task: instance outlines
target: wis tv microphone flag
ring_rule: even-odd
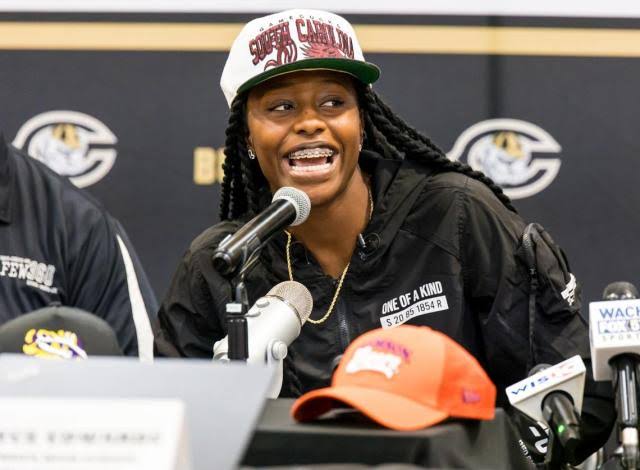
[[[299,398],[293,405],[292,414],[295,419],[301,421],[313,420],[328,411],[343,404],[353,407],[383,426],[397,430],[415,430],[431,426],[451,417],[489,420],[494,417],[495,410],[496,388],[475,358],[460,345],[444,334],[426,327],[404,325],[391,329],[376,329],[362,335],[352,342],[345,352],[333,376],[332,386],[310,392]]]

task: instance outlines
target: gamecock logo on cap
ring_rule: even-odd
[[[304,55],[308,58],[348,58],[340,49],[332,45],[328,45],[322,44],[314,43],[307,46],[303,46],[302,48]]]

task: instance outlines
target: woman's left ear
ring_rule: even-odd
[[[256,157],[255,153],[253,149],[253,145],[250,139],[250,135],[249,137],[248,134],[245,140],[245,144],[247,148],[247,152],[250,159],[254,160]]]

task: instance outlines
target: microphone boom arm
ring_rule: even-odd
[[[248,295],[245,282],[246,275],[256,264],[263,244],[257,245],[249,255],[249,248],[252,244],[247,242],[242,249],[242,259],[240,271],[231,281],[233,298],[226,306],[226,314],[228,341],[228,359],[234,361],[245,361],[249,358],[248,343],[248,334],[246,314],[249,309]]]
[[[613,385],[616,390],[616,398],[618,413],[618,423],[619,435],[621,446],[616,452],[621,458],[624,468],[637,468],[638,464],[638,454],[639,450],[638,441],[638,417],[637,394],[637,383],[636,366],[634,356],[625,354],[613,359],[616,364],[617,373],[614,377]]]

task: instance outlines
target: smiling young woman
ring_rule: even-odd
[[[270,204],[272,193],[286,185],[306,191],[312,203],[311,214],[305,223],[282,232],[263,247],[256,265],[245,280],[251,304],[283,280],[294,279],[309,288],[314,301],[313,313],[288,351],[283,395],[291,397],[329,384],[336,361],[355,337],[375,328],[390,328],[404,323],[428,326],[448,334],[476,357],[499,389],[498,404],[506,405],[504,388],[526,376],[531,362],[557,363],[575,353],[588,357],[588,330],[580,314],[580,301],[565,256],[546,235],[537,242],[535,256],[540,264],[538,302],[531,311],[529,270],[522,243],[525,224],[500,188],[483,174],[459,162],[449,160],[434,143],[395,114],[370,86],[379,77],[378,67],[365,61],[351,25],[342,17],[323,11],[292,10],[253,20],[246,25],[232,46],[220,83],[231,110],[226,132],[224,176],[221,193],[220,222],[194,239],[177,270],[158,316],[157,346],[158,354],[211,358],[213,343],[226,335],[225,304],[230,300],[231,284],[213,269],[212,256],[220,241]],[[582,414],[584,445],[580,452],[585,456],[606,440],[614,418],[609,389],[602,389],[588,378]]]
[[[370,191],[358,163],[363,137],[363,128],[359,113],[358,100],[352,77],[340,72],[321,70],[295,72],[273,78],[249,91],[246,110],[248,133],[247,140],[248,148],[256,155],[260,168],[272,192],[283,186],[294,186],[306,192],[312,202],[312,211],[306,223],[290,229],[291,233],[312,252],[325,273],[335,278],[339,277],[352,256],[358,234],[362,233],[368,221]],[[326,230],[333,226],[341,230]]]

